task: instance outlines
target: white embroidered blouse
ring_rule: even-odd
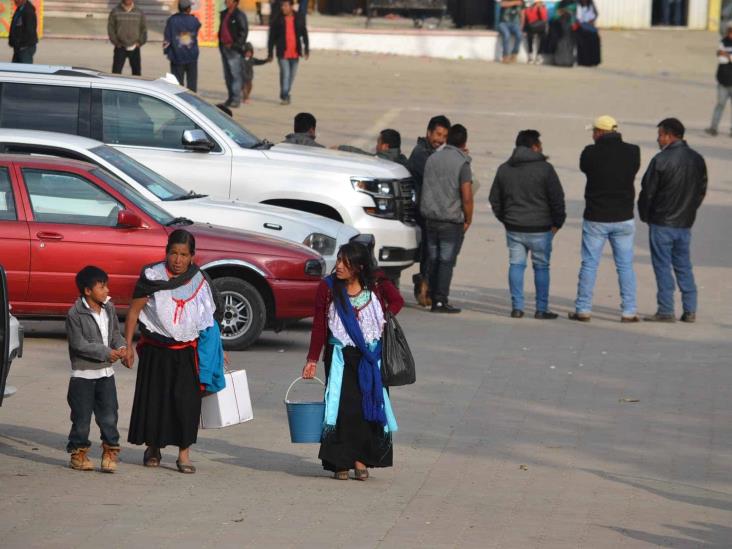
[[[197,339],[200,332],[214,324],[214,313],[216,308],[212,293],[206,280],[199,271],[187,284],[173,290],[160,290],[150,296],[147,303],[140,313],[139,319],[150,332],[181,342],[188,342]],[[150,280],[168,280],[169,276],[164,262],[155,265],[145,270],[145,276]]]
[[[356,308],[358,322],[364,336],[364,340],[368,344],[373,341],[381,339],[385,322],[384,313],[380,301],[373,292],[369,292],[370,296],[368,302],[360,308]],[[328,313],[328,323],[331,334],[345,346],[355,346],[355,344],[349,336],[338,314],[334,303],[331,302]]]

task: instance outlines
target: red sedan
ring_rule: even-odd
[[[184,218],[176,218],[144,198],[112,175],[93,165],[77,161],[19,155],[0,155],[0,262],[7,271],[10,298],[14,314],[20,317],[62,317],[78,295],[74,281],[75,273],[88,264],[97,265],[109,274],[111,295],[121,311],[126,309],[142,265],[163,259],[168,233],[182,226],[197,238],[196,262],[213,280],[225,303],[223,334],[227,349],[243,349],[252,344],[265,327],[276,327],[287,321],[311,316],[316,289],[324,270],[324,261],[308,248],[282,240],[237,230],[192,222]]]

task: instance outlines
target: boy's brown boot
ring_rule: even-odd
[[[423,279],[419,281],[417,289],[417,300],[419,304],[424,307],[429,307],[433,304],[429,293],[429,283]]]
[[[101,472],[112,473],[116,472],[118,457],[120,450],[120,446],[112,446],[105,443],[102,444],[103,452],[101,462]]]
[[[94,469],[94,465],[87,455],[89,448],[80,448],[75,450],[71,453],[70,466],[72,469],[82,471],[91,471]]]

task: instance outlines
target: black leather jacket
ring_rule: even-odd
[[[233,43],[230,48],[243,54],[244,48],[247,41],[249,29],[247,16],[244,12],[237,8],[233,12],[228,21],[228,27]],[[225,9],[220,12],[220,22],[218,38],[221,43],[221,25],[223,25],[228,10]]]
[[[652,159],[642,181],[642,187],[638,202],[639,215],[642,221],[650,224],[678,228],[691,228],[694,222],[697,210],[705,197],[707,185],[707,172],[705,162],[701,155],[689,147],[685,141],[681,140],[668,146]]]

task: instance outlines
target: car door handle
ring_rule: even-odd
[[[53,232],[48,232],[42,231],[37,233],[37,237],[42,240],[61,240],[63,239],[63,235]]]

